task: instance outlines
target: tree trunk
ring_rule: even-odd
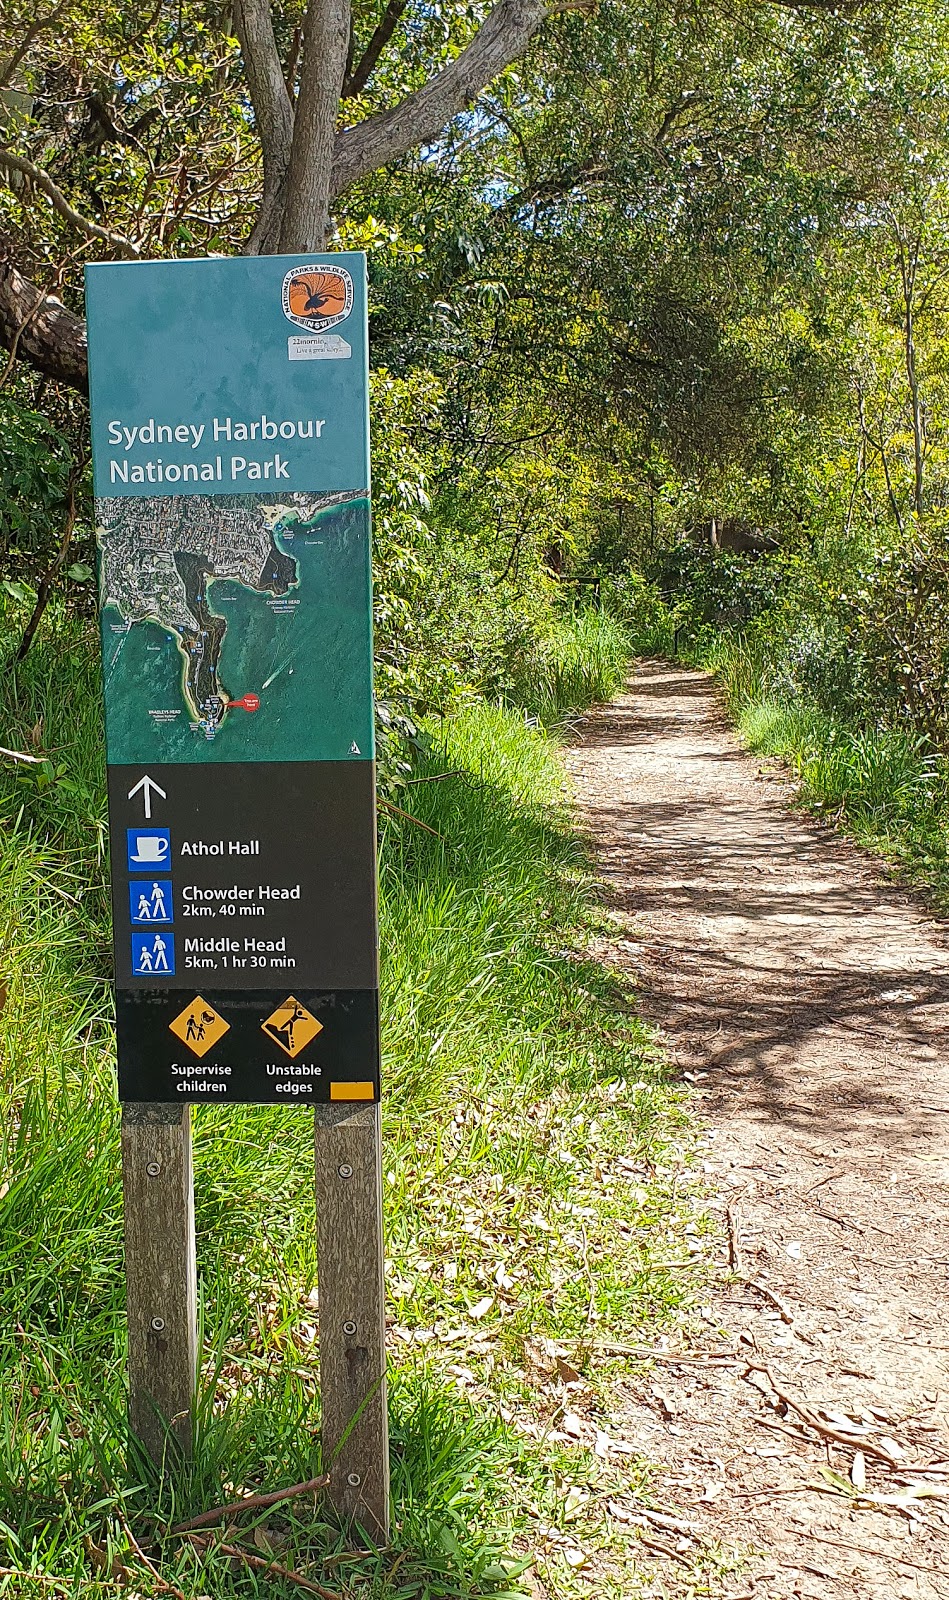
[[[292,145],[294,121],[293,110],[278,56],[268,0],[237,0],[235,7],[235,26],[241,45],[246,77],[253,105],[261,144],[264,182],[258,217],[246,248],[248,254],[268,253],[276,248],[283,208],[286,175]]]
[[[925,426],[917,371],[914,332],[914,313],[912,287],[906,295],[904,330],[905,359],[911,407],[914,443],[914,504],[917,517],[922,517],[924,508]]]
[[[0,342],[10,353],[9,364],[19,356],[43,374],[83,392],[88,388],[86,331],[84,321],[19,273],[0,240]]]
[[[337,120],[348,54],[351,22],[350,0],[310,0],[304,29],[302,74],[294,119],[294,128],[279,241],[282,253],[305,253],[324,249],[330,230],[330,208]]]

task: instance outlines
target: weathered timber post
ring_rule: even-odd
[[[330,1476],[329,1497],[338,1514],[361,1525],[374,1542],[385,1544],[389,1536],[389,1481],[382,1213],[380,1106],[345,1106],[316,1107],[315,1150],[323,1468]]]
[[[196,1287],[190,1105],[127,1103],[122,1112],[122,1154],[129,1351],[130,1426],[157,1465],[162,1463],[170,1437],[185,1454],[190,1453],[192,1438],[192,1409],[197,1373]]]

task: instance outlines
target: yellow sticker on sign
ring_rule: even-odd
[[[229,1031],[230,1025],[215,1010],[211,1005],[199,995],[169,1024],[170,1029],[188,1048],[197,1057],[202,1057]]]
[[[303,1006],[291,996],[262,1023],[262,1029],[281,1049],[292,1060],[322,1031],[323,1025]]]

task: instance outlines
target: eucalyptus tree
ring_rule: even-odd
[[[677,29],[695,34],[683,54],[692,63],[655,129],[659,146],[689,125],[703,102],[702,28],[715,46],[718,12],[701,4],[669,6],[666,0],[557,0],[424,0],[183,0],[174,6],[159,0],[149,15],[120,0],[66,0],[37,16],[25,0],[10,0],[5,9],[5,54],[0,67],[0,170],[8,189],[0,220],[6,239],[0,259],[0,338],[9,350],[57,380],[82,388],[86,378],[83,323],[68,304],[75,258],[83,250],[126,255],[319,250],[327,243],[333,214],[367,177],[445,139],[447,130],[493,120],[490,92],[497,85],[500,106],[539,91],[541,104],[555,102],[562,61],[567,63],[572,106],[559,97],[564,154],[552,172],[524,172],[522,191],[507,196],[506,212],[520,228],[529,209],[596,184],[601,160],[586,136],[599,119],[598,96],[615,111],[613,147],[624,132],[623,94],[637,107],[669,73]],[[833,20],[854,7],[851,0],[740,0],[735,14],[749,35],[797,12]],[[506,71],[538,41],[542,51],[525,70],[522,91]]]
[[[389,0],[380,8],[349,0],[309,0],[304,9],[263,0],[234,0],[233,8],[158,5],[143,25],[139,12],[108,6],[97,14],[69,1],[43,16],[7,11],[10,47],[0,78],[7,138],[0,152],[0,168],[14,199],[51,207],[58,231],[126,256],[196,244],[239,242],[249,253],[318,250],[326,244],[334,202],[366,174],[435,139],[529,43],[551,14],[587,0],[500,0],[480,13],[465,4],[416,6],[408,0]],[[0,264],[0,335],[8,348],[54,378],[79,387],[86,381],[83,322],[21,269],[15,250],[7,248]],[[21,240],[38,265],[47,252],[28,218]],[[377,103],[372,81],[379,76],[385,103]],[[236,209],[253,224],[241,231]],[[396,59],[398,70],[385,72],[387,56]]]

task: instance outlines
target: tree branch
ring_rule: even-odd
[[[499,215],[514,215],[523,208],[530,205],[541,207],[548,203],[555,203],[583,185],[595,185],[609,178],[610,168],[592,156],[560,173],[537,178],[534,182],[526,185],[503,201],[496,211]]]
[[[235,30],[240,41],[246,76],[261,145],[264,177],[263,192],[256,222],[246,249],[249,254],[265,253],[275,245],[283,209],[282,198],[292,148],[294,115],[275,40],[269,0],[235,0],[234,13]]]
[[[66,308],[59,300],[47,295],[17,270],[4,243],[0,239],[0,341],[7,350],[20,355],[39,371],[84,393],[88,386],[86,334],[84,321]]]
[[[767,0],[768,4],[776,5],[781,8],[800,12],[815,11],[819,13],[850,15],[861,10],[869,10],[874,0]]]
[[[384,48],[391,38],[408,5],[408,0],[389,0],[386,8],[362,56],[354,70],[350,70],[348,64],[343,84],[342,99],[355,98],[364,90]]]
[[[458,113],[470,106],[488,83],[521,54],[550,11],[544,0],[499,0],[472,40],[452,63],[396,106],[342,131],[337,135],[331,197],[338,195],[365,174],[392,161],[413,148],[434,139]]]
[[[697,101],[704,97],[700,91],[688,90],[682,93],[677,101],[665,114],[653,142],[658,146],[662,144],[670,130],[678,119]]]
[[[62,0],[51,13],[36,20],[28,29],[25,35],[8,60],[0,77],[0,87],[8,87],[12,82],[17,69],[37,37],[57,20],[66,6],[66,0]]]
[[[5,168],[21,172],[50,199],[56,211],[86,236],[104,241],[124,256],[134,258],[140,254],[138,247],[123,236],[115,233],[86,218],[73,207],[47,173],[28,159],[0,148],[0,173]],[[6,181],[9,187],[13,187],[7,176]]]
[[[281,252],[292,253],[323,249],[329,229],[329,212],[335,148],[335,132],[350,37],[352,0],[309,0],[304,26],[302,71],[293,122],[293,134],[279,242]]]
[[[76,495],[77,481],[86,467],[86,460],[81,458],[76,462],[70,475],[67,496],[66,514],[59,546],[52,563],[39,582],[36,601],[11,665],[19,663],[26,657],[50,599],[54,583],[66,560],[75,525],[76,515]]]

